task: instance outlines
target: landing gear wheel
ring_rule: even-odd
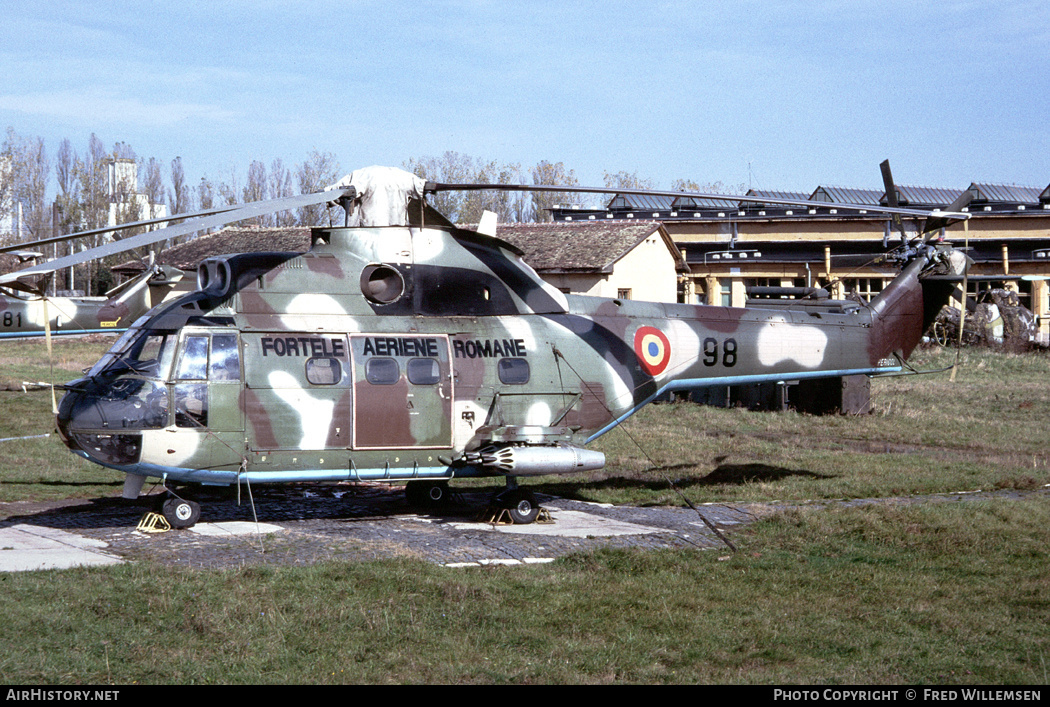
[[[199,504],[193,501],[173,497],[165,500],[162,505],[161,512],[164,517],[173,528],[182,529],[191,527],[196,524],[200,516],[200,508]]]
[[[439,507],[447,504],[450,496],[450,489],[447,481],[409,481],[405,487],[406,498],[411,505],[427,507]]]
[[[536,520],[539,514],[540,508],[536,498],[532,492],[519,488],[500,495],[498,501],[508,512],[514,524],[531,524]]]

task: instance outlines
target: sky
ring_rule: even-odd
[[[64,138],[82,155],[93,132],[107,148],[124,141],[142,158],[182,159],[187,179],[243,182],[252,160],[297,165],[313,151],[333,154],[343,172],[375,164],[395,166],[448,151],[528,168],[540,161],[563,162],[583,185],[602,185],[605,173],[628,172],[667,190],[678,179],[770,190],[811,191],[819,185],[880,188],[879,162],[889,159],[899,184],[963,189],[974,181],[1045,187],[1050,183],[1050,2],[1021,0],[916,2],[912,0],[840,1],[571,2],[452,0],[407,3],[399,0],[301,3],[281,0],[121,2],[6,0],[0,29],[0,128],[43,139],[52,157]]]

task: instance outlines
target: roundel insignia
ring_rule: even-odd
[[[669,363],[670,355],[670,345],[666,336],[658,329],[644,325],[636,331],[634,342],[635,352],[647,373],[654,376],[663,372]]]

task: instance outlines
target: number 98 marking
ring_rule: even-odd
[[[728,338],[723,341],[720,346],[719,341],[714,338],[704,338],[702,350],[703,356],[702,361],[705,366],[715,366],[719,361],[719,354],[721,350],[721,362],[724,367],[733,367],[737,361],[737,342],[732,338]]]

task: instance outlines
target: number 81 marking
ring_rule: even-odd
[[[719,361],[719,341],[713,338],[705,338],[703,342],[703,362],[705,366],[715,366]],[[722,342],[721,349],[721,362],[724,367],[733,367],[737,361],[737,342],[732,338],[727,338]]]

